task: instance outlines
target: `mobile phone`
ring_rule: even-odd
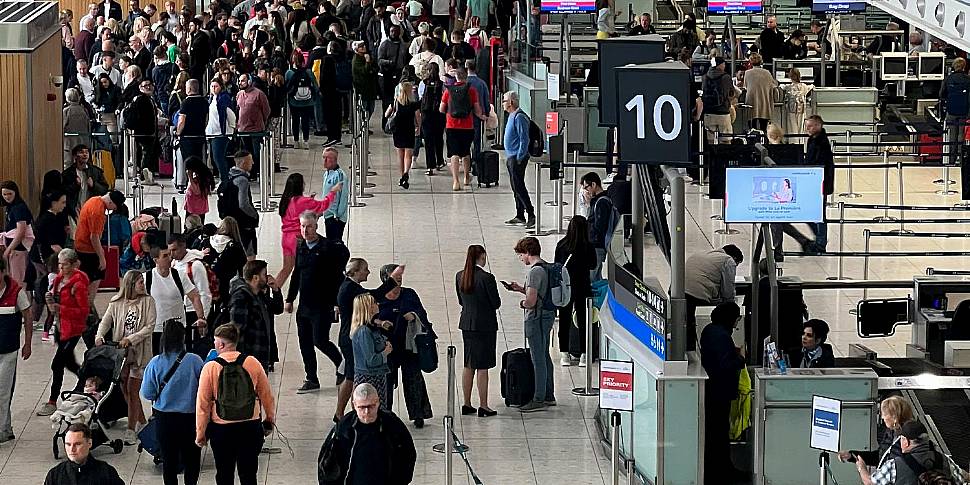
[[[512,289],[512,285],[508,282],[503,280],[500,280],[500,282],[506,289],[510,290]]]
[[[857,455],[854,454],[850,454],[846,461],[850,463],[855,463],[857,460]]]

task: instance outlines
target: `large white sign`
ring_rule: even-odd
[[[812,396],[811,448],[835,453],[839,452],[840,446],[841,416],[842,406],[841,401],[820,396]]]
[[[600,388],[599,397],[601,409],[624,411],[633,411],[633,363],[629,362],[606,360],[600,360]]]

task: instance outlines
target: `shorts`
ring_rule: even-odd
[[[354,359],[352,345],[339,345],[339,348],[343,357],[342,366],[343,364],[343,374],[348,381],[353,381],[355,373],[354,370]]]
[[[80,270],[86,274],[91,282],[98,281],[104,279],[105,271],[99,268],[99,259],[96,253],[87,253],[78,251],[77,253],[80,264]]]
[[[470,157],[471,153],[471,147],[474,136],[474,129],[452,129],[450,128],[446,130],[447,136],[446,135],[447,157]]]

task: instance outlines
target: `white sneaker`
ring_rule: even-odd
[[[575,365],[574,364],[568,353],[563,353],[561,356],[560,360],[561,366],[566,367],[571,366]]]
[[[131,446],[137,443],[137,434],[134,430],[126,429],[123,436],[123,441],[126,446]]]
[[[582,368],[586,367],[586,365],[585,354],[581,354],[578,360],[578,366]]]

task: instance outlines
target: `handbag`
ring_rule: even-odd
[[[415,343],[417,348],[418,364],[422,372],[427,373],[433,373],[438,367],[439,362],[436,342],[437,336],[430,332],[415,336]]]
[[[396,128],[396,119],[398,112],[397,108],[397,104],[395,101],[394,107],[394,111],[388,116],[383,129],[385,134],[389,135],[393,135]]]

